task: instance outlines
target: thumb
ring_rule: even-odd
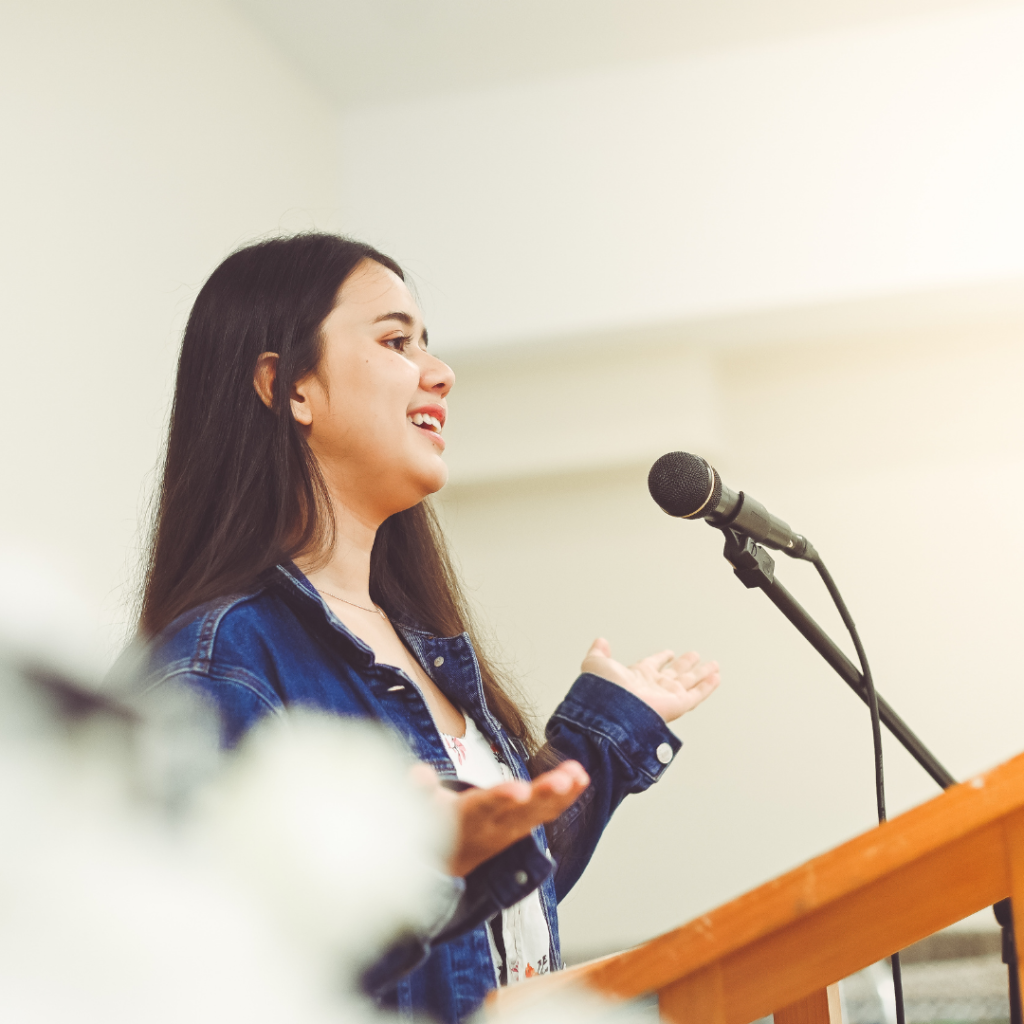
[[[610,657],[611,653],[610,646],[607,640],[603,637],[599,637],[593,641],[585,657],[588,658],[592,656]]]

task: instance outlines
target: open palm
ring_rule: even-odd
[[[609,680],[627,689],[657,712],[668,723],[696,707],[718,687],[720,680],[718,664],[713,661],[700,664],[698,653],[691,651],[677,657],[670,649],[649,656],[628,667],[613,659],[608,641],[599,637],[591,646],[582,663],[582,670]]]
[[[510,781],[488,788],[472,787],[458,794],[442,788],[440,780],[428,764],[417,764],[412,770],[412,779],[429,791],[445,812],[454,814],[455,836],[447,867],[454,876],[464,876],[477,866],[530,833],[536,826],[552,821],[570,807],[591,782],[588,774],[579,762],[568,760],[529,781]]]

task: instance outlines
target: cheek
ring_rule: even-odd
[[[404,360],[377,360],[370,358],[332,367],[329,406],[325,411],[327,427],[339,448],[351,451],[356,449],[378,453],[394,452],[398,444],[405,440],[408,427],[407,412],[418,388],[419,374],[416,368]]]

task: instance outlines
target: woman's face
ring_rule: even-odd
[[[441,456],[445,446],[441,433],[447,415],[446,398],[455,380],[451,368],[429,353],[422,314],[405,283],[393,272],[372,260],[363,261],[349,276],[339,291],[336,304],[322,325],[323,353],[316,373],[295,385],[291,407],[297,421],[306,427],[308,442],[337,498],[382,521],[387,516],[411,506],[442,487],[447,479],[447,468]]]

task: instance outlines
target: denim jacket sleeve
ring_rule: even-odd
[[[451,879],[453,897],[445,915],[425,934],[405,934],[363,974],[361,981],[364,991],[371,996],[380,996],[392,989],[399,980],[424,962],[433,947],[461,936],[487,922],[502,910],[514,905],[539,886],[552,872],[552,861],[537,845],[533,836],[529,834],[476,868],[463,879]]]
[[[579,761],[591,776],[591,785],[566,813],[547,827],[551,846],[558,861],[554,879],[557,898],[560,902],[578,880],[594,852],[596,845],[614,810],[627,794],[643,792],[661,777],[683,744],[655,711],[625,688],[592,674],[580,675],[545,727],[548,742],[561,756]]]

